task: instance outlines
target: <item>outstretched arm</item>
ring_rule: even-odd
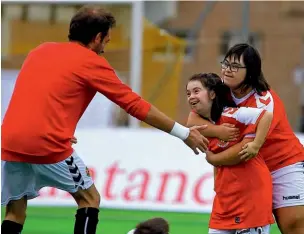
[[[94,90],[99,92],[118,105],[127,112],[127,113],[148,124],[183,140],[185,144],[193,150],[198,155],[200,149],[203,153],[207,148],[208,140],[200,134],[199,130],[207,126],[194,127],[188,128],[181,125],[170,118],[151,104],[146,101],[140,96],[134,92],[132,90],[129,86],[125,84],[119,79],[114,70],[103,57],[96,57],[95,55],[87,58],[87,63],[79,68],[75,73],[79,78],[79,82],[83,82],[84,85],[88,85]]]

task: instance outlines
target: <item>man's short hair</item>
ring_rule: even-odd
[[[72,18],[70,24],[69,33],[68,37],[70,41],[77,41],[83,43],[81,44],[87,45],[95,38],[98,33],[101,33],[103,38],[108,34],[109,29],[115,27],[116,22],[115,18],[111,13],[100,7],[89,6],[85,6],[78,10],[78,11]]]
[[[169,226],[168,222],[165,219],[157,217],[142,222],[137,225],[135,230],[134,233],[135,234],[168,234],[169,232]]]

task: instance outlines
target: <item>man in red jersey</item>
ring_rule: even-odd
[[[78,206],[74,229],[74,233],[81,234],[95,234],[97,226],[100,200],[100,196],[93,183],[92,179],[86,172],[86,167],[84,163],[71,147],[71,140],[74,134],[77,123],[96,93],[100,92],[133,116],[157,128],[181,139],[198,155],[198,150],[205,152],[208,141],[199,133],[199,129],[204,127],[187,128],[175,122],[139,96],[119,80],[114,71],[105,58],[99,56],[103,51],[106,45],[110,41],[111,29],[115,24],[114,16],[100,8],[84,7],[77,12],[71,21],[69,32],[69,42],[63,43],[44,43],[33,50],[28,54],[17,79],[12,97],[2,124],[2,145],[1,152],[2,180],[1,203],[6,206],[6,214],[1,228],[3,234],[14,234],[21,233],[26,216],[27,200],[37,197],[39,189],[46,186],[55,187],[69,192],[74,198]]]

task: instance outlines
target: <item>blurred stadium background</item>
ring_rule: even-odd
[[[259,49],[262,57],[264,74],[274,90],[278,92],[284,103],[291,125],[302,141],[304,129],[304,3],[287,1],[267,2],[262,1],[212,2],[169,1],[147,2],[115,2],[108,1],[101,4],[117,17],[117,27],[113,30],[111,42],[106,49],[105,56],[123,81],[129,84],[146,99],[170,116],[184,124],[190,109],[186,105],[185,84],[190,75],[197,72],[220,72],[219,63],[227,50],[233,43],[248,41]],[[135,121],[101,95],[97,95],[80,121],[76,135],[79,141],[76,149],[87,163],[92,173],[96,173],[96,184],[101,187],[102,205],[98,233],[113,234],[125,233],[140,221],[153,216],[163,216],[171,222],[173,234],[192,233],[190,234],[207,233],[209,213],[212,202],[212,178],[209,174],[212,169],[201,159],[195,158],[177,142],[162,135],[151,136],[155,132],[147,130],[148,126]],[[1,57],[2,62],[1,77],[1,105],[2,119],[6,110],[14,85],[15,79],[27,53],[42,42],[49,41],[67,41],[69,19],[83,3],[14,3],[1,1]],[[36,202],[30,203],[27,223],[24,230],[25,234],[72,233],[74,209],[70,207],[71,201],[69,197],[54,190],[43,190],[44,196]],[[160,188],[153,181],[148,189],[144,188],[143,182],[132,191],[133,200],[127,197],[131,194],[115,199],[103,189],[103,183],[109,179],[107,172],[117,164],[121,163],[124,171],[137,173],[140,168],[148,171],[152,181],[160,176]],[[121,146],[120,141],[138,141],[144,134],[148,134],[149,148],[145,148],[146,142]],[[117,140],[115,134],[119,135],[118,147],[114,151],[108,146],[100,147],[102,140],[106,141]],[[119,191],[119,187],[126,187],[126,179],[117,179],[114,187]],[[193,197],[189,195],[192,191],[185,191],[184,198],[182,192],[190,187],[198,194]],[[158,194],[154,202],[145,196],[145,190],[149,195]],[[200,187],[194,181],[202,182],[208,176],[209,182]],[[147,157],[154,157],[154,162],[147,163]],[[272,233],[280,233],[274,224]],[[158,136],[166,141],[157,141]],[[184,188],[187,179],[189,186]],[[144,172],[140,178],[146,178]],[[93,135],[96,142],[91,142]],[[99,164],[105,166],[99,169]]]

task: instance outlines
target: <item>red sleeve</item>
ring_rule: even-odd
[[[273,113],[273,118],[267,137],[271,134],[273,130],[277,128],[278,125],[281,120],[281,116],[285,113],[284,109],[283,104],[279,97],[272,91],[266,91],[268,92],[263,92],[262,95],[256,97],[256,104],[258,108],[263,109],[265,110]],[[281,109],[280,106],[281,107],[283,107],[282,111]]]
[[[243,131],[243,136],[247,138],[248,138],[254,137],[253,138],[256,136],[248,136],[246,137],[246,135],[251,134],[255,134],[256,132],[257,127],[259,122],[266,112],[265,108],[260,114],[257,119],[255,123],[256,124],[250,124],[246,126],[244,132]]]
[[[144,100],[139,95],[132,91],[130,87],[123,83],[121,81],[117,76],[113,68],[109,64],[105,58],[95,56],[88,59],[81,70],[82,76],[92,88],[99,92],[118,105],[128,113],[133,116],[141,120],[145,119],[150,109],[151,104]]]

